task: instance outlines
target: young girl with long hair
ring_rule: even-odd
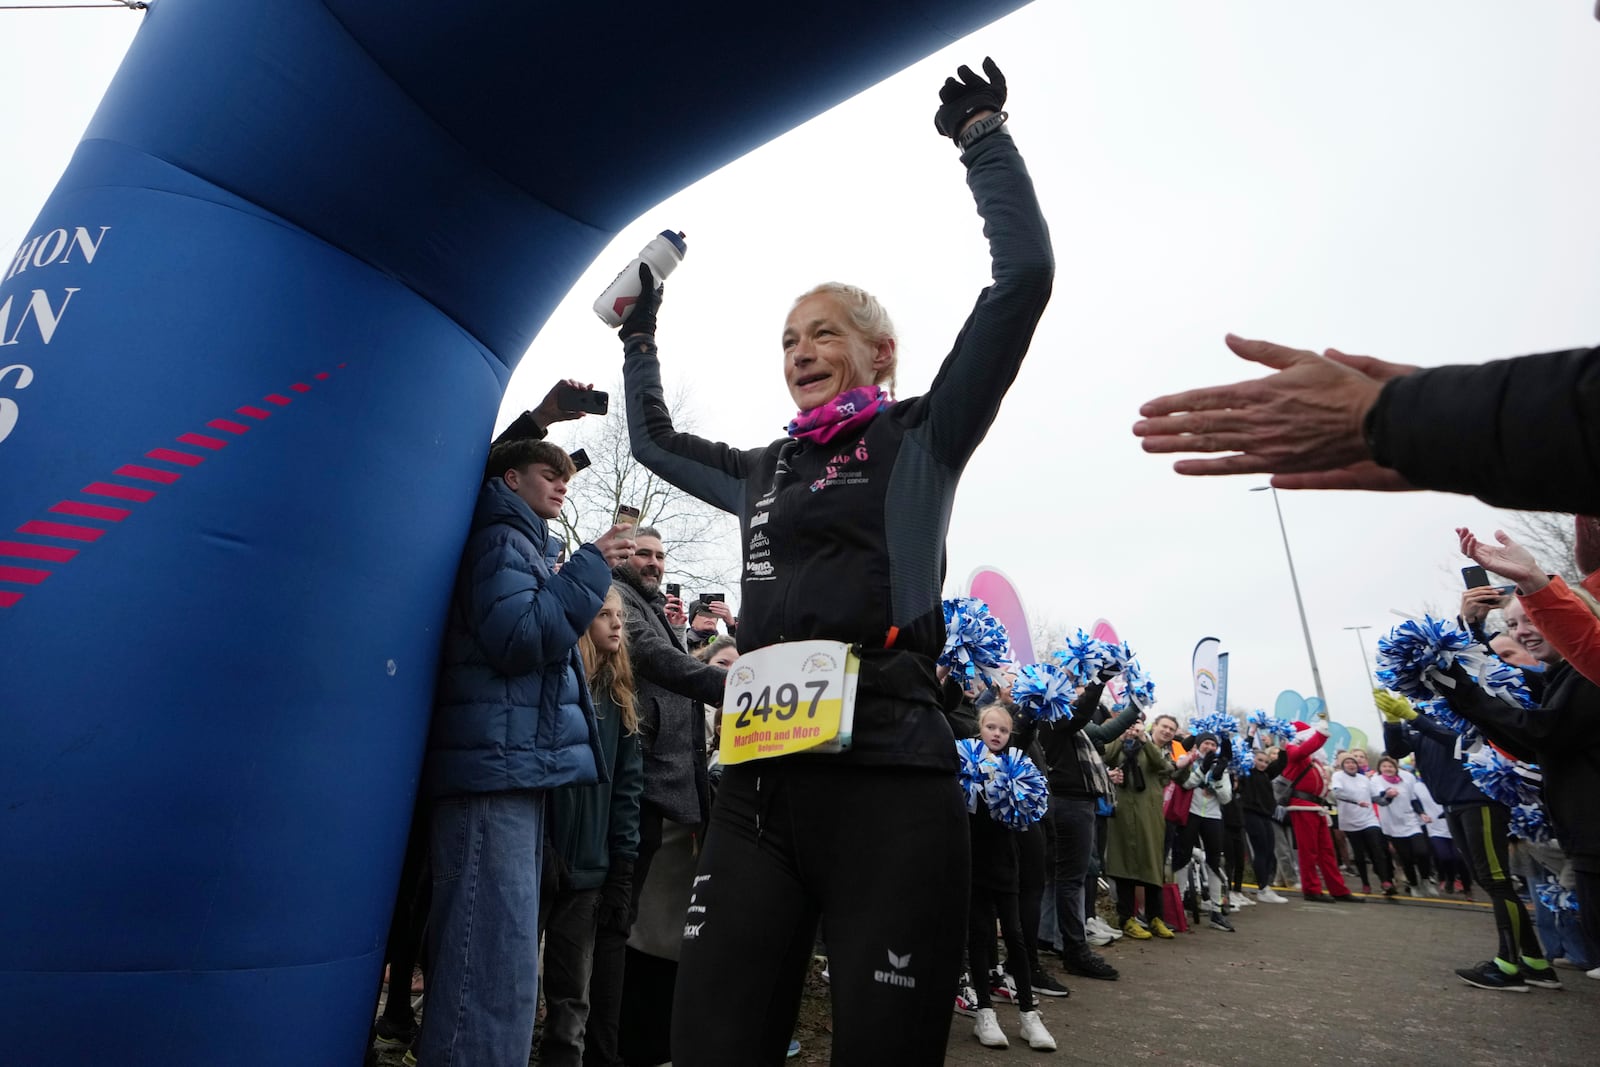
[[[971,974],[976,977],[975,1037],[985,1046],[1003,1048],[1010,1044],[1000,1027],[992,1002],[990,983],[985,980],[995,962],[995,931],[997,919],[1016,983],[1016,999],[1021,1012],[1021,1035],[1033,1049],[1053,1051],[1057,1045],[1043,1023],[1031,984],[1031,974],[1019,910],[1019,858],[1015,834],[1005,824],[991,817],[986,803],[980,800],[969,818],[972,857],[968,952]],[[1012,740],[1013,720],[1010,710],[998,702],[981,709],[978,733],[988,751],[996,755],[1004,752]]]
[[[634,677],[627,649],[624,610],[620,594],[613,585],[594,621],[577,642],[595,709],[601,747],[610,779],[591,786],[563,788],[552,793],[547,832],[555,883],[544,896],[546,1021],[540,1063],[575,1067],[585,1060],[585,1044],[592,1044],[589,1062],[613,1062],[616,1056],[622,977],[622,951],[631,923],[632,877],[639,844],[639,814],[643,785],[643,762],[634,697]]]

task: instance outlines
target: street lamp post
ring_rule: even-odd
[[[1348,631],[1354,631],[1362,657],[1367,679],[1370,685],[1375,686],[1376,682],[1371,670],[1367,657],[1364,643],[1360,632],[1372,628],[1366,625],[1343,627]]]
[[[1294,593],[1317,697],[1321,700],[1325,712],[1329,712],[1310,632],[1284,521],[1275,488],[1266,485],[1250,488],[1250,492],[1271,491],[1282,538]]]

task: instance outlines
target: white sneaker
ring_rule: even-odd
[[[1287,899],[1269,887],[1263,889],[1258,893],[1256,898],[1258,902],[1263,902],[1273,904],[1283,904],[1288,902]]]
[[[1057,1047],[1055,1040],[1043,1024],[1040,1012],[1036,1010],[1021,1012],[1021,1037],[1028,1042],[1031,1049],[1043,1051],[1055,1051]]]
[[[1229,895],[1228,902],[1232,907],[1244,907],[1255,906],[1256,902],[1243,892],[1235,893]]]
[[[1098,916],[1094,916],[1086,921],[1086,930],[1114,941],[1124,937],[1122,931],[1112,926]]]
[[[976,1013],[974,1031],[976,1037],[983,1046],[995,1048],[1009,1048],[1009,1042],[999,1025],[994,1008],[979,1008]]]
[[[1586,972],[1585,973],[1588,978],[1600,980],[1600,967],[1596,967]]]

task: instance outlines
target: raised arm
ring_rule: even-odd
[[[985,60],[988,83],[962,68],[967,96],[947,101],[935,123],[962,147],[970,187],[989,242],[993,283],[982,293],[923,400],[929,411],[919,432],[937,460],[960,470],[984,437],[1020,367],[1052,290],[1054,262],[1049,236],[1028,171],[1004,125],[1005,82],[997,67]],[[998,113],[974,112],[958,134],[946,111],[964,101],[988,106]],[[951,94],[953,78],[944,91]]]

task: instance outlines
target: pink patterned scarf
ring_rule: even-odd
[[[863,386],[840,393],[828,402],[798,414],[788,425],[787,432],[791,437],[815,443],[826,443],[839,436],[865,426],[875,416],[893,405],[886,392],[879,386]]]

